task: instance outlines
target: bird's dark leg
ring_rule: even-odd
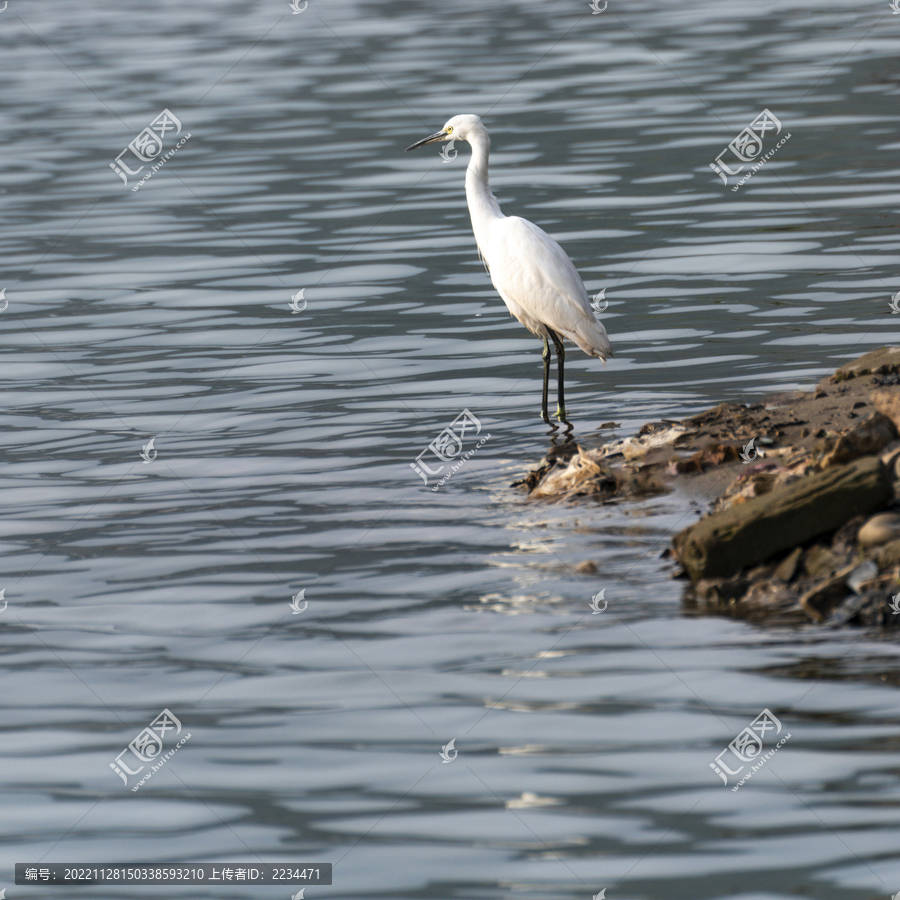
[[[543,366],[542,416],[543,421],[549,424],[550,420],[548,410],[548,396],[549,382],[550,360],[551,355],[547,337],[545,334],[543,340],[543,350],[542,354]]]
[[[561,421],[566,421],[566,415],[564,393],[564,366],[565,352],[562,340],[559,337],[553,330],[546,328],[553,342],[556,350],[558,367],[558,401],[557,418]]]

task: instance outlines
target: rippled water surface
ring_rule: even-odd
[[[552,443],[539,418],[540,344],[509,316],[477,259],[462,188],[468,148],[447,164],[434,147],[402,152],[456,113],[479,113],[492,131],[492,186],[506,211],[532,218],[566,247],[593,293],[606,288],[605,322],[617,355],[607,369],[575,350],[568,357],[569,410],[578,440],[595,441],[610,420],[624,436],[651,418],[684,416],[718,402],[811,384],[841,361],[900,338],[888,301],[898,286],[898,18],[887,2],[613,1],[598,15],[582,0],[509,3],[313,0],[296,15],[286,1],[117,3],[10,0],[0,19],[3,150],[0,158],[4,427],[0,433],[3,574],[0,874],[11,898],[71,895],[72,889],[12,885],[13,862],[312,861],[334,863],[333,886],[308,888],[306,897],[461,898],[705,898],[884,898],[900,890],[900,661],[895,643],[864,632],[775,630],[691,614],[661,551],[697,514],[679,494],[622,506],[539,505],[510,486]],[[724,787],[709,763],[765,707],[791,738],[738,793]],[[791,139],[737,192],[709,164],[766,107]],[[191,738],[138,792],[109,766],[164,707]],[[191,136],[137,192],[109,164],[165,108]],[[436,492],[409,465],[466,408],[480,421],[482,447]],[[302,885],[282,887],[78,887],[77,897],[284,897]],[[592,616],[588,601],[603,588],[609,609]],[[452,738],[459,755],[447,765],[438,753]]]

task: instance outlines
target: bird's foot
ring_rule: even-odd
[[[556,415],[557,419],[561,421],[567,421],[567,417],[566,410],[562,407],[558,405]]]

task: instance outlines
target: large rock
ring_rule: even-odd
[[[741,570],[838,528],[854,516],[873,512],[883,507],[893,496],[892,480],[887,469],[877,457],[865,457],[850,464],[829,469],[775,489],[769,493],[710,515],[675,535],[673,542],[675,556],[693,580],[734,575]]]
[[[826,468],[849,462],[860,457],[877,453],[897,437],[897,431],[892,419],[878,411],[832,442],[827,439],[821,444],[821,467]]]
[[[872,517],[860,529],[858,533],[858,543],[863,547],[870,547],[888,543],[900,537],[900,516],[895,513],[882,513]]]
[[[868,374],[888,374],[900,372],[900,347],[883,347],[865,354],[861,357],[838,368],[835,373],[834,380],[838,382]]]
[[[896,388],[884,388],[873,391],[870,395],[870,399],[877,411],[890,419],[893,423],[895,427],[900,428],[900,391]]]

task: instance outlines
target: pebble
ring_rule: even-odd
[[[864,562],[858,566],[847,576],[846,581],[847,586],[856,594],[860,594],[862,585],[878,576],[878,567],[873,561],[869,560]]]
[[[900,537],[900,515],[892,513],[881,513],[870,518],[862,527],[858,533],[857,540],[860,545],[866,547],[879,545]]]

